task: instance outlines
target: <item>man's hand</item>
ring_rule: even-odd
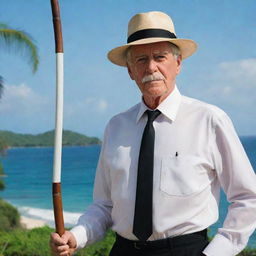
[[[71,256],[75,252],[77,245],[76,240],[74,236],[71,232],[67,231],[65,231],[65,232],[60,238],[59,234],[55,233],[52,233],[50,239],[50,245],[52,252],[53,255],[58,256]]]

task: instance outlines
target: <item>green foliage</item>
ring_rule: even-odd
[[[0,136],[0,156],[3,155],[5,155],[6,150],[8,147],[6,142],[2,136]]]
[[[3,79],[0,75],[0,100],[3,92]]]
[[[5,189],[5,185],[3,179],[4,175],[5,176],[2,164],[0,161],[0,191]],[[4,145],[6,144],[2,143],[1,142],[1,137],[0,140],[0,155],[4,155],[5,149]]]
[[[31,230],[27,230],[17,229],[10,232],[0,232],[0,252],[3,251],[2,254],[5,256],[50,256],[49,241],[50,234],[53,230],[48,227],[41,228],[36,228]]]
[[[0,161],[0,192],[2,189],[3,191],[5,187],[4,182],[2,179],[4,175],[3,166],[2,168],[2,164]]]
[[[22,147],[45,146],[53,146],[54,142],[54,131],[51,131],[43,133],[37,135],[25,134],[19,134],[7,131],[0,131],[0,142],[2,137],[5,140],[7,145],[11,147]],[[100,144],[100,140],[98,138],[94,137],[88,137],[84,135],[74,132],[66,130],[64,130],[63,133],[63,146],[80,146],[91,145]]]
[[[0,231],[0,256],[2,256],[1,253],[5,256],[51,256],[49,244],[50,233],[54,231],[54,230],[48,227],[44,227],[42,228],[37,228],[30,230],[17,229],[10,232]],[[107,256],[112,246],[114,240],[114,236],[113,232],[109,232],[104,240],[97,243],[79,251],[76,255],[79,256]]]
[[[27,33],[23,31],[14,29],[9,27],[7,24],[0,23],[0,46],[1,48],[5,48],[8,50],[17,52],[28,57],[29,64],[31,64],[33,72],[37,72],[36,71],[38,67],[39,59],[36,45],[35,45],[32,37]]]
[[[3,180],[1,178],[0,180],[0,191],[5,189],[5,185]]]
[[[22,55],[23,56],[28,57],[28,61],[30,65],[31,63],[33,74],[37,71],[39,60],[37,48],[33,41],[32,37],[24,31],[18,30],[11,28],[6,24],[0,23],[0,48],[4,48],[10,51],[13,51]],[[0,76],[0,100],[3,93],[4,86],[4,82],[2,76]]]
[[[240,256],[256,256],[256,250],[255,249],[251,249],[249,248],[247,249],[246,249],[239,254],[237,255]]]
[[[5,175],[4,174],[2,163],[0,161],[0,177]]]
[[[0,200],[0,230],[7,231],[9,231],[20,226],[20,216],[16,208],[11,205],[3,200],[1,198]]]

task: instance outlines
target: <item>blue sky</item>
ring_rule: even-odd
[[[256,7],[256,1],[252,0],[133,0],[126,1],[120,0],[100,0],[96,1],[82,0],[59,0],[60,2],[64,41],[65,75],[64,128],[79,132],[91,136],[102,137],[105,125],[110,118],[117,113],[125,110],[140,101],[140,94],[134,82],[130,80],[125,68],[114,65],[108,61],[106,55],[109,50],[125,43],[128,21],[135,13],[156,10],[165,12],[172,17],[178,37],[194,39],[198,44],[198,52],[183,62],[182,71],[177,80],[177,84],[182,94],[202,100],[218,106],[228,113],[232,120],[239,135],[256,135],[255,105],[256,101],[256,21],[255,17]],[[0,17],[0,22],[6,23],[12,27],[26,31],[33,37],[38,47],[40,58],[40,64],[37,74],[32,74],[31,69],[22,56],[10,53],[0,46],[0,74],[5,78],[5,91],[0,104],[0,129],[24,133],[31,133],[35,134],[54,129],[55,93],[55,56],[50,4],[50,0],[1,0]]]

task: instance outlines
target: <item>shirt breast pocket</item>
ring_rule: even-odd
[[[210,184],[216,174],[210,169],[209,164],[202,158],[197,156],[191,155],[182,155],[184,156],[166,157],[162,159],[161,167],[160,190],[168,195],[173,196],[188,196],[195,193],[198,193],[204,189]]]

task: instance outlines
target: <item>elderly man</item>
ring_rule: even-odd
[[[235,256],[246,246],[249,236],[253,233],[256,222],[256,177],[230,120],[224,112],[216,107],[181,95],[176,85],[176,77],[180,72],[182,60],[196,52],[196,43],[190,39],[177,39],[172,21],[169,16],[161,12],[150,12],[135,15],[130,21],[128,29],[128,43],[109,52],[108,57],[115,64],[127,67],[129,75],[137,84],[142,94],[142,101],[128,110],[112,118],[106,128],[96,175],[94,191],[94,202],[80,218],[77,225],[70,231],[66,231],[61,238],[54,232],[51,237],[51,247],[55,255],[70,255],[76,250],[101,239],[110,227],[116,232],[116,241],[110,253],[111,256],[171,256],[197,256],[201,255],[216,256]],[[209,243],[207,237],[207,228],[218,220],[218,205],[221,186],[231,203],[223,226]]]

